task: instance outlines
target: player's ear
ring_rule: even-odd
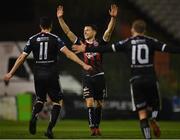
[[[147,33],[146,32],[146,30],[144,30],[143,34]]]
[[[50,30],[51,31],[52,31],[53,25],[51,23]]]
[[[131,34],[135,33],[134,32],[134,29],[132,27],[131,29]]]
[[[94,35],[95,37],[97,33],[94,29]]]
[[[40,24],[40,29],[43,30],[43,28]]]

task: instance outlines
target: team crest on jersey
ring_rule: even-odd
[[[96,41],[94,41],[93,44],[95,47],[99,46],[99,43]]]

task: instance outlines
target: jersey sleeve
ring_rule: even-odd
[[[97,47],[86,47],[85,51],[88,52],[97,52],[101,53],[114,52],[120,52],[125,50],[125,42],[124,41],[120,41],[115,43],[114,43],[110,45],[101,46]]]
[[[153,44],[151,45],[153,45],[155,50],[159,51],[163,51],[161,52],[165,51],[165,49],[167,45],[165,43],[161,42],[156,39],[153,39],[152,42]]]
[[[74,43],[74,44],[79,45],[81,44],[81,40],[83,43],[83,40],[81,38],[77,37]]]
[[[178,46],[170,46],[166,45],[164,51],[164,52],[175,53],[180,53],[180,47]]]
[[[32,49],[31,40],[29,39],[26,44],[25,49],[24,47],[23,53],[29,55],[31,53]]]
[[[57,39],[57,45],[58,49],[62,50],[65,46],[65,44],[58,36]]]
[[[180,53],[180,47],[178,46],[168,46],[168,45],[157,40],[154,40],[154,45],[156,50],[158,51],[172,53]]]
[[[111,47],[114,53],[115,52],[121,52],[125,51],[125,46],[127,46],[127,44],[128,40],[121,40],[123,41],[119,41],[111,45]]]
[[[106,46],[92,47],[87,47],[85,48],[85,52],[97,52],[102,53],[113,52],[112,48],[110,47],[112,46],[107,45]]]

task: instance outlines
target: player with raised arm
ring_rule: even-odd
[[[90,65],[93,67],[93,71],[90,72],[85,70],[83,76],[83,97],[85,98],[87,109],[88,107],[88,115],[89,125],[91,132],[91,136],[97,135],[101,135],[99,127],[101,119],[103,102],[103,97],[106,91],[104,73],[102,66],[102,55],[99,53],[82,53],[82,59],[85,63]],[[109,13],[111,17],[110,21],[101,41],[97,41],[96,37],[97,31],[96,26],[91,24],[87,24],[84,28],[84,40],[82,40],[73,33],[69,28],[65,22],[63,18],[63,8],[64,7],[60,6],[57,8],[57,15],[60,25],[64,32],[71,41],[72,43],[76,44],[80,44],[81,41],[87,45],[87,47],[99,47],[99,45],[105,45],[110,39],[110,38],[115,26],[116,18],[118,12],[118,8],[115,4],[111,5],[111,10],[110,8]]]
[[[41,18],[40,19],[40,24],[41,32],[31,37],[30,37],[22,54],[20,54],[10,72],[5,75],[4,78],[5,81],[9,81],[12,77],[16,71],[25,60],[30,53],[33,52],[34,60],[34,80],[36,96],[36,102],[33,107],[32,116],[29,126],[29,130],[32,135],[36,134],[36,124],[38,117],[38,115],[41,111],[45,102],[46,102],[46,95],[48,94],[53,103],[53,106],[51,111],[51,115],[49,123],[47,130],[45,134],[48,138],[53,138],[53,134],[52,130],[55,125],[59,115],[62,104],[63,96],[59,83],[59,76],[57,68],[57,57],[59,52],[65,53],[66,57],[67,57],[80,65],[87,71],[92,69],[92,67],[86,64],[82,61],[71,51],[67,48],[62,40],[57,36],[51,33],[50,33],[52,28],[52,24],[51,20],[47,17],[43,17]]]
[[[159,126],[157,122],[157,118],[159,111],[160,107],[160,103],[158,83],[155,72],[154,67],[154,55],[155,51],[167,52],[174,53],[180,53],[180,47],[170,47],[154,38],[149,37],[144,35],[146,30],[146,23],[142,20],[137,20],[133,22],[131,30],[133,36],[125,40],[116,42],[111,45],[103,46],[97,47],[99,48],[93,47],[89,48],[84,44],[78,45],[74,45],[73,48],[76,52],[97,52],[101,53],[108,52],[122,52],[126,53],[130,65],[131,71],[130,86],[132,101],[132,106],[134,111],[137,111],[139,118],[140,122],[140,126],[145,139],[151,139],[150,127],[151,126],[153,130],[154,135],[159,139],[161,132]],[[150,122],[150,126],[149,125]]]

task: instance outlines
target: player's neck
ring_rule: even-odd
[[[42,29],[41,32],[48,33],[50,33],[50,29]]]
[[[144,33],[135,33],[137,32],[133,33],[132,37],[133,35],[133,37],[140,36],[144,36]]]
[[[94,44],[93,43],[95,40],[95,38],[90,38],[92,39],[86,39],[86,42],[90,44]]]

